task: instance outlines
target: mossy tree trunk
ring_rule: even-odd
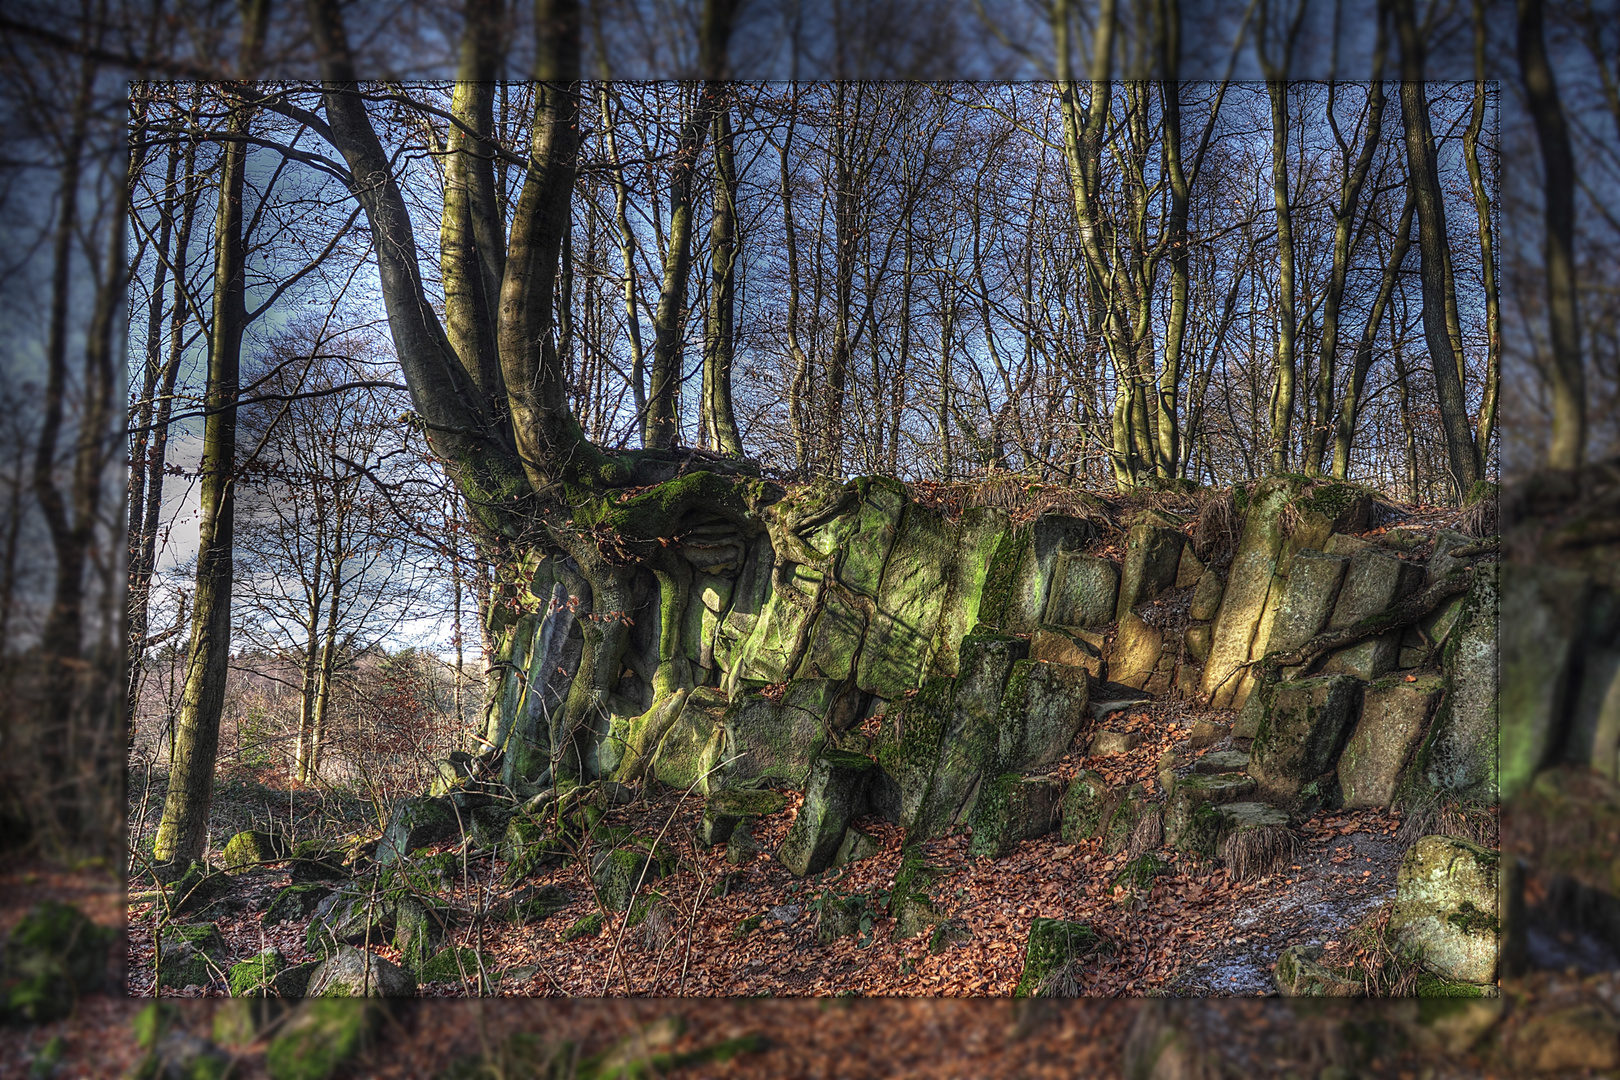
[[[251,110],[239,102],[227,122],[227,132],[235,138],[225,142],[215,222],[214,288],[205,395],[206,415],[200,469],[200,525],[190,641],[167,792],[154,844],[154,859],[181,868],[202,857],[205,849],[229,659],[234,562],[237,407],[242,342],[248,318],[245,302],[246,249],[243,202],[248,144],[239,137],[248,134]],[[250,63],[264,37],[268,4],[258,0],[245,11],[244,64]]]
[[[648,451],[610,455],[588,441],[570,406],[556,295],[568,235],[579,140],[580,8],[577,0],[538,0],[534,77],[538,84],[524,177],[508,214],[496,199],[496,161],[512,157],[495,144],[493,77],[499,72],[500,9],[492,0],[469,0],[451,112],[455,120],[447,145],[440,263],[445,299],[442,322],[425,290],[410,213],[359,91],[337,0],[306,0],[321,62],[325,135],[341,155],[371,230],[390,329],[420,427],[462,494],[480,547],[497,565],[487,620],[502,650],[483,733],[500,748],[522,724],[538,723],[526,694],[546,691],[512,658],[531,655],[556,602],[577,610],[583,649],[560,702],[503,771],[533,783],[541,774],[593,776],[608,717],[621,709],[626,656],[649,573],[665,608],[685,600],[686,577],[665,548],[686,527],[715,520],[758,524],[740,486],[705,471],[681,476],[682,456],[661,448],[674,442],[670,376],[654,374],[648,406]],[[672,200],[690,210],[691,168],[716,101],[734,2],[707,0],[703,29],[705,82],[683,138]],[[684,303],[684,270],[670,264],[687,257],[673,241],[665,280],[654,366],[666,355]],[[647,682],[660,694],[692,681],[672,644]],[[678,620],[666,614],[661,633],[673,643]]]

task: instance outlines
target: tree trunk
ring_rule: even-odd
[[[729,456],[742,458],[743,449],[734,414],[731,387],[735,337],[736,270],[739,244],[736,206],[737,182],[729,105],[722,104],[715,110],[714,131],[715,182],[710,238],[711,274],[709,309],[706,325],[703,382],[704,428],[711,448]]]
[[[1378,330],[1395,289],[1401,267],[1410,248],[1410,235],[1415,203],[1409,188],[1396,230],[1393,247],[1384,267],[1378,292],[1358,340],[1352,363],[1351,376],[1344,389],[1336,424],[1332,468],[1332,476],[1342,480],[1347,478],[1349,459],[1355,435],[1361,395],[1374,358],[1374,347]]]
[[[1553,418],[1546,463],[1555,468],[1574,469],[1585,460],[1587,433],[1584,369],[1580,342],[1574,247],[1575,169],[1567,123],[1561,106],[1555,78],[1546,53],[1540,0],[1518,0],[1517,40],[1520,71],[1542,155],[1545,229],[1544,252],[1547,308],[1552,361],[1548,374],[1551,389]]]
[[[1484,0],[1473,0],[1474,60],[1475,82],[1469,122],[1463,137],[1464,152],[1478,223],[1487,330],[1487,360],[1475,438],[1482,464],[1486,463],[1495,427],[1500,377],[1500,316],[1490,197],[1479,159],[1479,142],[1483,127],[1486,103],[1485,26]]]
[[[1448,241],[1435,146],[1430,127],[1424,79],[1424,50],[1410,0],[1389,0],[1401,49],[1401,99],[1408,167],[1408,181],[1414,192],[1418,222],[1423,324],[1432,367],[1452,478],[1459,497],[1466,497],[1480,477],[1481,465],[1468,418],[1461,375],[1462,361],[1452,330],[1455,319],[1455,292],[1450,282]]]
[[[154,846],[154,859],[181,869],[202,857],[207,839],[221,716],[229,665],[234,547],[236,417],[241,347],[246,322],[243,199],[247,144],[233,139],[224,146],[215,229],[214,291],[205,400],[207,409],[200,474],[200,524],[191,636],[169,784]],[[226,126],[230,135],[245,135],[249,126],[249,110],[240,106],[233,110]]]

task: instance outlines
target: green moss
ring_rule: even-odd
[[[1097,949],[1102,944],[1099,936],[1086,924],[1064,920],[1037,917],[1032,921],[1026,948],[1024,969],[1012,996],[1016,998],[1040,996],[1048,989],[1047,984],[1069,963]]]
[[[236,964],[230,967],[228,981],[232,997],[271,996],[273,992],[272,982],[286,965],[280,951],[272,947],[266,949],[254,957]]]
[[[1481,910],[1470,901],[1464,901],[1456,911],[1447,916],[1446,922],[1465,934],[1487,933],[1494,937],[1499,934],[1499,924],[1495,914]]]
[[[1004,628],[1008,622],[1018,570],[1033,541],[1033,527],[1026,525],[1009,529],[1002,533],[987,564],[987,568],[978,606],[979,626],[973,632],[978,635],[981,629]]]
[[[765,916],[763,912],[742,919],[732,930],[731,937],[735,940],[745,937],[756,929],[762,924]]]
[[[1144,890],[1151,888],[1154,878],[1170,871],[1169,865],[1153,853],[1146,853],[1126,863],[1125,867],[1112,879],[1112,884],[1129,889]]]
[[[480,976],[479,954],[471,947],[452,947],[442,950],[423,964],[417,974],[420,982],[461,982],[464,978],[475,980]],[[486,954],[483,958],[483,969],[486,973],[492,968],[493,959]]]
[[[322,998],[305,1002],[294,1021],[287,1024],[268,1046],[265,1061],[270,1080],[326,1080],[359,1051],[366,1040],[374,1012],[364,1001]]]
[[[604,922],[602,914],[593,912],[584,916],[577,920],[566,930],[561,934],[559,940],[566,943],[583,937],[600,935]]]
[[[1416,978],[1415,995],[1420,998],[1480,998],[1486,995],[1486,988],[1478,985],[1447,980],[1428,972],[1422,972]]]

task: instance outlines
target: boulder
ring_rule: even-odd
[[[1287,806],[1295,805],[1305,786],[1333,768],[1359,704],[1360,683],[1353,677],[1339,673],[1271,684],[1262,692],[1262,710],[1250,750],[1249,774],[1256,779],[1261,800]]]
[[[897,941],[915,937],[944,919],[931,894],[933,883],[947,871],[925,864],[920,851],[914,847],[903,850],[900,869],[896,873],[890,891],[889,910],[895,921],[891,937]]]
[[[641,885],[658,880],[674,871],[677,861],[674,853],[660,846],[655,848],[651,838],[634,838],[628,845],[601,851],[593,862],[592,873],[600,902],[611,911],[629,911],[635,894]]]
[[[1119,589],[1119,569],[1108,560],[1077,552],[1063,552],[1056,556],[1048,600],[1042,620],[1045,625],[1072,630],[1101,628],[1114,621]]]
[[[1195,773],[1177,780],[1168,802],[1164,820],[1165,842],[1176,849],[1212,854],[1219,827],[1206,808],[1243,800],[1252,795],[1256,787],[1256,779],[1244,773],[1206,774]]]
[[[881,849],[881,845],[877,839],[858,829],[851,827],[846,830],[844,838],[833,858],[831,866],[835,868],[843,867],[860,860],[876,855]]]
[[[1388,928],[1396,946],[1415,956],[1425,969],[1446,980],[1485,985],[1496,978],[1499,927],[1497,915],[1498,854],[1456,837],[1432,835],[1421,838],[1405,855],[1397,875],[1395,903]]]
[[[320,840],[312,839],[298,842],[294,845],[289,858],[289,875],[293,883],[305,883],[321,881],[337,881],[349,878],[352,874],[344,867],[342,853]]]
[[[1113,681],[1137,689],[1146,688],[1154,675],[1165,647],[1165,631],[1150,625],[1132,611],[1125,611],[1120,617],[1113,647],[1108,656],[1108,669]]]
[[[553,884],[535,887],[531,886],[523,889],[508,901],[507,914],[512,921],[523,924],[546,918],[566,908],[572,899],[565,889]]]
[[[193,985],[208,987],[223,975],[228,953],[224,939],[217,925],[213,923],[198,924],[171,924],[163,930],[163,953],[160,966],[159,986],[179,989]]]
[[[716,774],[709,790],[721,787],[745,787],[771,783],[798,789],[804,784],[814,752],[826,737],[827,729],[841,730],[858,717],[862,696],[845,685],[826,679],[799,679],[791,682],[778,702],[757,693],[735,694],[723,715],[723,739],[719,747],[721,758],[727,762],[722,775]]]
[[[1141,731],[1120,731],[1104,729],[1096,732],[1091,738],[1087,752],[1090,757],[1116,756],[1126,754],[1135,749],[1146,741],[1146,735]]]
[[[1020,841],[1044,835],[1057,826],[1064,789],[1061,780],[1052,776],[1027,778],[1015,772],[984,779],[969,821],[973,831],[968,854],[1001,858],[1011,853]]]
[[[1210,751],[1196,759],[1192,765],[1192,773],[1197,774],[1216,775],[1226,773],[1244,773],[1247,769],[1250,755],[1240,750]]]
[[[738,824],[744,820],[773,814],[782,810],[787,804],[787,797],[780,792],[767,789],[722,789],[711,794],[706,802],[700,826],[700,839],[709,846],[718,846],[727,842]]]
[[[287,846],[280,837],[259,830],[244,830],[234,835],[226,844],[221,855],[221,862],[227,870],[249,869],[256,865],[276,861],[286,856]]]
[[[741,865],[751,859],[763,849],[753,835],[751,819],[744,819],[733,830],[726,846],[726,857],[729,864]]]
[[[318,882],[307,882],[288,886],[278,891],[261,916],[261,924],[268,926],[284,922],[299,921],[310,915],[334,891],[330,885]]]
[[[1210,624],[1202,623],[1188,626],[1184,632],[1183,639],[1188,655],[1198,663],[1205,663],[1210,656],[1213,644],[1213,629]]]
[[[824,748],[812,763],[803,803],[775,857],[793,873],[802,876],[818,873],[830,866],[838,850],[849,822],[864,804],[868,778],[877,765],[871,758],[834,748]]]
[[[1294,482],[1286,478],[1271,478],[1260,481],[1244,501],[1244,524],[1215,621],[1211,653],[1202,673],[1200,688],[1215,708],[1241,708],[1252,686],[1252,676],[1243,666],[1257,657],[1257,637],[1275,585],[1279,596],[1285,582],[1276,574],[1284,544],[1282,516],[1294,493]],[[1258,643],[1262,648],[1267,636],[1260,635]]]
[[[1213,619],[1217,616],[1225,587],[1224,581],[1215,571],[1206,569],[1196,583],[1189,610],[1189,617],[1194,620],[1201,621]]]
[[[271,1080],[316,1080],[334,1076],[365,1047],[384,1018],[382,1011],[367,1002],[331,998],[307,1002],[294,1012],[271,1039],[265,1055],[266,1069]]]
[[[403,799],[396,804],[377,849],[376,862],[385,866],[397,862],[413,851],[459,835],[461,827],[456,807],[446,798],[416,798]]]
[[[1501,703],[1519,722],[1498,724],[1498,584],[1501,564],[1489,562],[1476,565],[1474,581],[1463,597],[1463,608],[1442,653],[1442,671],[1447,689],[1417,757],[1410,782],[1416,796],[1437,792],[1447,798],[1469,798],[1490,801],[1508,798],[1527,783],[1551,745],[1551,734],[1543,725],[1554,717],[1546,686],[1555,680],[1559,666],[1557,637],[1544,647],[1515,628],[1514,644],[1504,643],[1500,661],[1502,666]],[[1516,620],[1533,623],[1539,618],[1520,604],[1513,611],[1501,610],[1504,628]],[[1503,774],[1510,778],[1505,788],[1498,788],[1498,756]],[[1538,605],[1544,620],[1561,618]],[[1532,568],[1514,566],[1510,578]]]
[[[1291,945],[1282,950],[1275,965],[1274,978],[1280,994],[1285,997],[1359,997],[1364,995],[1363,985],[1319,963],[1324,950],[1319,946]]]
[[[398,966],[372,953],[344,945],[335,953],[327,958],[311,976],[306,997],[410,997],[416,994],[416,984],[409,974]]]
[[[1391,806],[1406,768],[1422,738],[1435,708],[1444,691],[1444,680],[1437,674],[1428,674],[1410,682],[1398,675],[1387,677],[1365,688],[1360,717],[1341,755],[1337,770],[1344,806],[1350,808]]]
[[[1326,626],[1333,612],[1350,558],[1303,549],[1294,555],[1284,592],[1265,647],[1266,652],[1290,651],[1301,646]],[[1285,678],[1298,673],[1290,668],[1283,673]]]
[[[1206,566],[1197,556],[1193,544],[1189,542],[1183,545],[1173,588],[1179,589],[1195,587],[1206,570]]]
[[[1423,568],[1370,547],[1351,556],[1328,626],[1332,630],[1342,629],[1384,612],[1422,583]],[[1332,652],[1320,668],[1323,673],[1351,674],[1364,681],[1371,681],[1395,669],[1400,648],[1401,632],[1398,628]]]
[[[1009,771],[1023,771],[1049,765],[1067,752],[1087,718],[1089,679],[1086,669],[1024,659],[1013,664],[997,711],[996,765]]]
[[[1112,805],[1100,835],[1104,853],[1113,854],[1126,850],[1130,845],[1132,836],[1143,817],[1150,809],[1157,809],[1156,805],[1148,803],[1144,788],[1139,784],[1131,784]]]
[[[418,972],[421,982],[456,983],[467,981],[478,982],[481,972],[487,975],[494,965],[493,959],[487,954],[481,957],[477,951],[469,947],[456,947],[452,946],[439,951],[423,964]]]
[[[0,1021],[18,1020],[24,1023],[44,1023],[69,1015],[79,995],[100,989],[104,983],[114,931],[99,927],[72,905],[48,899],[30,909],[13,929],[5,944],[4,963],[0,967]]]
[[[1148,524],[1132,525],[1127,534],[1125,555],[1114,618],[1121,620],[1138,605],[1154,599],[1175,587],[1186,537],[1179,530]]]
[[[981,599],[977,619],[989,628],[1012,634],[1033,634],[1049,606],[1059,558],[1086,550],[1096,540],[1096,530],[1090,521],[1058,514],[1044,514],[1028,525],[1006,528],[997,544],[986,552]],[[1077,497],[1088,501],[1091,497],[1076,493]],[[970,515],[964,514],[964,524]]]
[[[1066,845],[1099,835],[1107,818],[1111,796],[1110,790],[1102,775],[1082,768],[1065,792],[1061,804],[1061,838]]]
[[[1587,766],[1609,779],[1616,779],[1620,764],[1620,650],[1589,644],[1585,650],[1583,667],[1564,755],[1566,761]]]
[[[315,910],[306,932],[305,942],[307,951],[313,955],[331,955],[342,945],[361,945],[385,940],[393,923],[395,904],[385,892],[374,896],[359,884],[343,887],[322,900]]]
[[[424,903],[422,899],[414,896],[405,896],[397,903],[393,941],[394,947],[399,950],[402,965],[406,970],[420,974],[425,963],[436,953],[446,936],[449,913],[438,904]]]
[[[1035,997],[1062,997],[1075,996],[1071,987],[1062,984],[1072,980],[1071,964],[1099,949],[1103,941],[1087,924],[1064,920],[1038,917],[1032,920],[1026,945],[1024,967],[1013,993],[1014,998]]]
[[[1042,627],[1036,631],[1031,640],[1030,657],[1032,661],[1082,668],[1094,679],[1102,679],[1104,672],[1102,651],[1103,635],[1094,631],[1074,631]]]
[[[652,751],[651,772],[664,785],[682,791],[694,789],[705,791],[718,780],[715,770],[720,760],[724,715],[728,702],[716,689],[700,686],[690,692]]]
[[[285,959],[279,950],[274,947],[268,947],[253,957],[231,966],[228,975],[229,992],[233,998],[273,996],[277,994],[275,983],[276,977],[287,967]]]

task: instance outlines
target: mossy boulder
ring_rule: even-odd
[[[603,915],[597,911],[581,917],[568,927],[559,937],[559,941],[565,943],[587,936],[593,937],[599,935],[604,925]]]
[[[1112,880],[1114,886],[1137,892],[1145,892],[1150,889],[1156,877],[1171,872],[1171,867],[1158,856],[1150,852],[1138,856],[1128,861]]]
[[[385,892],[374,895],[367,889],[357,884],[336,891],[320,902],[306,931],[305,944],[307,951],[316,956],[330,955],[340,946],[379,943],[386,940],[395,916],[395,899]]]
[[[1138,605],[1145,603],[1174,588],[1186,538],[1179,530],[1144,523],[1131,526],[1126,535],[1126,550],[1114,618],[1121,620]]]
[[[1205,621],[1213,619],[1217,616],[1225,588],[1225,583],[1222,577],[1213,570],[1206,569],[1195,584],[1189,607],[1189,617],[1196,621]]]
[[[828,679],[798,679],[790,683],[778,702],[758,693],[736,693],[723,714],[720,755],[727,763],[723,777],[716,775],[711,791],[721,787],[750,787],[770,784],[799,789],[804,785],[812,758],[830,728],[837,729],[854,719],[859,696],[843,684]]]
[[[1067,996],[1058,985],[1071,964],[1096,951],[1103,942],[1089,925],[1072,921],[1037,917],[1032,920],[1026,945],[1023,970],[1013,993],[1014,998],[1053,996]]]
[[[463,827],[456,807],[447,797],[405,798],[395,805],[375,856],[377,863],[385,866],[398,861],[416,850],[459,835]]]
[[[1333,613],[1350,558],[1303,549],[1295,554],[1277,613],[1271,625],[1265,651],[1290,651],[1301,646],[1325,627]]]
[[[715,771],[720,760],[723,737],[723,720],[728,702],[718,691],[712,688],[701,687],[691,691],[662,735],[652,753],[651,771],[658,781],[668,787],[683,791],[694,789],[705,792],[720,781]]]
[[[505,909],[507,918],[515,922],[524,924],[546,918],[564,909],[572,899],[566,890],[554,884],[525,888],[509,900]]]
[[[969,855],[1002,858],[1010,854],[1020,841],[1045,835],[1059,823],[1064,784],[1056,777],[1027,777],[1010,772],[984,778],[969,821],[972,831]]]
[[[1149,624],[1133,611],[1127,611],[1121,615],[1112,648],[1107,657],[1108,669],[1112,681],[1137,689],[1142,689],[1148,686],[1159,667],[1165,649],[1166,633],[1163,628]]]
[[[265,1064],[270,1080],[328,1080],[357,1056],[375,1034],[384,1014],[369,1002],[330,998],[307,1002],[294,1013],[272,1038],[266,1051]]]
[[[601,903],[613,911],[629,911],[635,893],[641,885],[661,879],[674,871],[677,861],[673,852],[661,846],[655,847],[652,838],[633,838],[628,844],[601,852],[593,862],[592,875]]]
[[[237,998],[275,996],[275,979],[287,967],[285,959],[278,949],[270,946],[253,957],[230,966],[228,980],[231,996]]]
[[[1445,690],[1442,676],[1432,673],[1416,677],[1411,681],[1400,675],[1386,677],[1365,689],[1360,716],[1336,766],[1344,807],[1390,807],[1397,793],[1406,770]]]
[[[768,816],[779,812],[787,805],[787,797],[781,792],[768,789],[721,789],[712,793],[706,801],[700,828],[700,837],[708,846],[718,846],[727,842],[738,823],[746,819]]]
[[[1061,805],[1061,838],[1066,845],[1099,835],[1106,820],[1112,794],[1106,780],[1096,772],[1082,769],[1070,783],[1064,794]]]
[[[1284,807],[1296,804],[1305,786],[1334,767],[1359,705],[1361,684],[1352,676],[1340,674],[1313,677],[1272,684],[1262,689],[1261,710],[1250,751],[1249,773],[1256,779],[1260,798]]]
[[[1138,823],[1150,807],[1141,784],[1134,784],[1126,788],[1117,801],[1113,805],[1100,834],[1104,851],[1110,855],[1126,850]]]
[[[230,878],[223,872],[201,862],[193,862],[166,888],[165,899],[169,914],[173,916],[202,912],[229,893],[233,884]]]
[[[1111,561],[1080,552],[1065,551],[1055,557],[1048,599],[1042,620],[1045,624],[1072,630],[1103,628],[1114,620],[1119,593],[1119,570]]]
[[[434,955],[447,934],[451,914],[443,905],[419,896],[405,896],[398,901],[394,922],[393,944],[400,954],[402,966],[409,971],[420,972],[427,960]]]
[[[1280,953],[1274,969],[1274,981],[1283,997],[1361,997],[1365,992],[1361,983],[1319,962],[1324,950],[1319,946],[1290,945]]]
[[[864,805],[868,780],[877,767],[873,760],[862,755],[825,747],[812,762],[803,802],[776,855],[777,859],[795,875],[802,876],[818,873],[829,867],[841,844],[849,822]]]
[[[902,854],[901,865],[894,878],[890,893],[889,910],[895,921],[892,933],[893,939],[898,941],[915,937],[942,921],[944,917],[933,897],[932,890],[936,881],[946,873],[943,869],[927,865],[919,848],[908,848]]]
[[[1243,773],[1195,774],[1179,778],[1167,803],[1164,822],[1165,842],[1176,849],[1211,854],[1219,825],[1207,812],[1207,808],[1245,800],[1257,790],[1254,778]]]
[[[289,874],[293,883],[342,880],[351,877],[350,871],[344,867],[343,853],[324,841],[316,839],[297,842],[289,854]]]
[[[227,956],[226,944],[217,925],[213,923],[196,924],[171,924],[162,931],[163,949],[159,974],[159,986],[179,989],[193,985],[210,986],[223,975]]]
[[[438,952],[422,964],[418,971],[418,977],[422,983],[461,982],[465,979],[477,983],[481,970],[487,973],[492,969],[493,959],[484,956],[482,970],[478,952],[471,947],[449,947]]]
[[[372,953],[344,945],[331,955],[312,973],[307,990],[308,997],[410,997],[415,995],[416,985],[410,974],[400,967]]]
[[[221,862],[227,870],[247,869],[259,864],[273,862],[285,857],[287,853],[287,846],[282,839],[267,832],[256,830],[244,830],[234,835],[226,844],[221,855]]]
[[[1352,554],[1327,627],[1332,630],[1344,629],[1384,612],[1422,584],[1423,568],[1418,564],[1403,560],[1375,548],[1366,548]],[[1373,681],[1397,667],[1402,630],[1394,629],[1331,652],[1321,667],[1322,673],[1344,673],[1365,681]]]
[[[1408,851],[1397,874],[1396,898],[1389,926],[1390,936],[1399,948],[1415,956],[1425,969],[1445,979],[1481,985],[1495,980],[1500,929],[1497,916],[1498,854],[1460,838],[1436,835],[1423,837]]]
[[[115,931],[97,926],[74,905],[48,900],[32,908],[16,925],[5,945],[4,962],[0,967],[0,1022],[11,1020],[41,1024],[70,1014],[78,996],[101,988],[105,979],[108,957]]]
[[[1277,573],[1284,546],[1282,515],[1298,489],[1298,482],[1287,478],[1269,478],[1261,481],[1241,499],[1244,525],[1215,618],[1212,649],[1201,675],[1200,691],[1209,695],[1214,708],[1241,708],[1253,684],[1253,676],[1243,667],[1263,653],[1266,637],[1257,638],[1269,601],[1279,603],[1285,580]]]
[[[320,882],[307,882],[288,886],[278,891],[262,914],[260,921],[265,926],[304,919],[317,909],[321,902],[331,895],[334,890],[330,885]]]
[[[1084,668],[1023,659],[1012,665],[998,709],[996,721],[997,734],[996,767],[1020,772],[1049,765],[1067,752],[1086,721],[1089,703],[1089,674]]]
[[[882,850],[881,845],[877,839],[859,829],[848,827],[843,840],[834,856],[831,864],[832,868],[840,868],[877,854]]]

